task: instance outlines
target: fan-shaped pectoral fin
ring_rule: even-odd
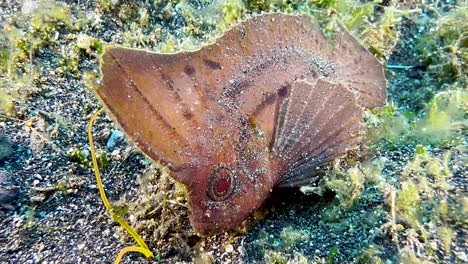
[[[337,158],[344,156],[348,151],[357,147],[361,139],[362,125],[361,123],[363,109],[358,105],[355,93],[338,83],[334,83],[324,79],[319,79],[314,83],[300,81],[294,82],[289,98],[282,103],[278,110],[277,127],[274,139],[273,151],[278,155],[283,163],[284,172],[277,187],[297,187],[313,183],[317,181],[320,168]]]

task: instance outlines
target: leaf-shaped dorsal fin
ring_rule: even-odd
[[[180,75],[184,72],[183,55],[163,55],[140,50],[115,47],[107,47],[103,55],[101,66],[102,76],[101,85],[97,88],[96,92],[116,118],[123,129],[147,155],[156,160],[160,161],[174,170],[182,168],[195,159],[199,160],[211,154],[206,148],[202,150],[202,146],[212,146],[212,137],[206,136],[216,132],[208,129],[206,120],[216,113],[216,106],[212,104],[190,79],[190,68],[185,69],[186,75]],[[168,63],[172,65],[180,65],[180,72],[173,72],[163,66]],[[204,111],[209,108],[213,111]]]
[[[283,163],[284,172],[277,187],[297,187],[313,183],[320,168],[336,158],[343,156],[350,150],[357,147],[361,137],[362,127],[361,121],[363,109],[357,104],[355,94],[341,84],[320,79],[313,83],[300,81],[293,84],[290,96],[280,106],[273,149]]]
[[[255,16],[228,31],[213,44],[204,47],[197,51],[162,54],[147,51],[114,47],[106,47],[101,66],[103,76],[97,93],[129,136],[152,158],[170,165],[174,171],[191,163],[207,162],[221,151],[226,137],[233,138],[246,118],[252,116],[265,136],[265,142],[273,142],[275,123],[278,107],[290,92],[291,84],[298,80],[304,80],[314,85],[320,77],[343,85],[357,93],[360,104],[366,107],[381,106],[385,101],[385,83],[382,67],[372,55],[360,46],[355,39],[342,29],[337,32],[337,46],[334,50],[316,22],[312,23],[310,16],[295,16],[277,13]]]
[[[175,91],[171,91],[169,79],[165,85],[162,76],[156,79],[158,66],[152,63],[150,54],[142,51],[121,48],[107,47],[103,55],[101,65],[102,77],[101,84],[96,91],[122,128],[149,157],[175,167],[185,164],[188,143],[183,130],[188,132],[186,128],[181,127],[181,115],[168,114],[169,111],[183,111],[182,107],[178,106]],[[157,89],[161,86],[166,86],[166,89]]]
[[[336,63],[336,75],[335,80],[346,85],[352,90],[357,92],[359,104],[367,108],[372,109],[376,107],[381,107],[385,105],[387,97],[386,81],[384,77],[384,69],[381,63],[368,51],[342,26],[338,24],[336,31],[336,41],[334,51],[329,58]]]

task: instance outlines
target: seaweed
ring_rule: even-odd
[[[229,26],[230,25],[237,22],[244,14],[246,10],[245,10],[244,6],[241,1],[237,0],[233,0],[229,1],[226,1],[222,8],[224,19],[224,23]]]
[[[10,93],[4,87],[3,89],[3,85],[0,85],[0,113],[5,115],[8,116],[15,116],[16,114],[14,102],[14,97],[10,95]]]
[[[357,257],[355,263],[358,264],[382,264],[384,263],[382,259],[380,257],[381,252],[373,245],[372,245],[368,248],[364,250],[363,250],[362,254]]]
[[[418,12],[418,10],[404,9],[399,9],[394,6],[385,6],[389,4],[381,0],[363,2],[347,0],[335,0],[333,1],[312,1],[318,5],[310,8],[309,13],[318,15],[318,20],[324,31],[329,37],[333,37],[333,32],[335,31],[337,24],[342,24],[371,52],[377,57],[382,60],[387,59],[393,51],[395,47],[400,39],[400,27],[403,17],[409,16],[413,13]]]
[[[468,100],[468,93],[462,89],[459,85],[455,85],[449,90],[440,92],[435,95],[422,112],[417,115],[412,112],[390,105],[374,111],[366,113],[366,122],[367,126],[366,141],[366,145],[388,150],[396,150],[401,147],[411,145],[414,147],[420,144],[438,147],[455,147],[463,144],[463,137],[461,136],[467,125],[466,118],[468,111],[468,107],[466,103]]]
[[[421,219],[421,209],[419,192],[417,188],[414,183],[410,180],[403,182],[401,182],[400,189],[397,194],[396,201],[396,210],[398,214],[398,218],[402,220],[407,222],[410,226],[419,227]]]
[[[140,193],[137,200],[129,204],[129,210],[133,216],[130,220],[136,231],[142,234],[142,236],[148,238],[148,243],[150,247],[161,252],[163,258],[168,246],[175,249],[179,254],[178,259],[183,260],[189,260],[193,257],[196,257],[204,251],[197,248],[203,247],[203,243],[193,245],[196,251],[201,251],[194,256],[194,249],[191,249],[188,243],[195,243],[200,240],[199,236],[195,234],[189,222],[188,194],[186,188],[181,184],[176,182],[170,177],[168,169],[160,164],[156,163],[149,168],[144,174],[139,177],[138,182],[140,189]],[[199,258],[204,258],[201,254]],[[196,242],[190,242],[191,239]],[[166,240],[166,243],[161,242]]]
[[[147,245],[134,229],[130,227],[120,214],[121,210],[116,209],[108,200],[106,196],[99,169],[98,165],[98,161],[96,156],[95,151],[92,133],[92,127],[98,115],[105,109],[101,108],[91,118],[88,124],[87,130],[94,173],[96,178],[97,184],[101,199],[106,209],[114,221],[118,222],[128,233],[132,236],[139,246],[134,246],[126,247],[120,251],[115,260],[113,264],[118,264],[126,253],[131,252],[138,252],[142,254],[148,258],[153,257],[153,253],[149,249]]]
[[[91,168],[92,166],[92,160],[90,160],[90,153],[76,149],[72,149],[70,152],[70,159],[71,161],[76,163],[83,167],[87,168]],[[107,168],[109,165],[109,160],[105,151],[97,151],[95,154],[97,162],[99,168]]]
[[[468,26],[466,22],[468,19],[468,5],[463,3],[444,15],[440,14],[440,18],[436,22],[434,28],[429,31],[426,35],[419,38],[416,47],[421,55],[421,63],[428,68],[428,77],[436,79],[439,85],[446,83],[453,83],[461,80],[466,87],[466,83],[468,54]]]
[[[392,235],[399,249],[399,253],[400,261],[407,263],[423,263],[432,260],[436,257],[437,244],[439,244],[446,256],[452,257],[450,246],[451,242],[454,237],[454,233],[452,230],[456,222],[449,216],[449,211],[454,212],[460,212],[460,211],[447,203],[447,197],[451,197],[447,180],[453,175],[448,167],[450,156],[450,152],[448,151],[440,157],[433,156],[428,149],[421,145],[418,145],[415,150],[414,159],[406,164],[401,173],[401,177],[399,186],[394,196],[389,196],[389,203],[394,211],[391,215],[393,224],[383,226],[384,230],[393,226]],[[424,251],[427,254],[419,254]]]
[[[451,146],[462,144],[462,137],[458,136],[466,126],[466,117],[468,113],[468,93],[466,90],[458,89],[456,87],[451,90],[440,92],[434,96],[434,97],[429,103],[426,115],[415,122],[415,132],[414,139],[422,143],[439,145],[442,144]]]
[[[407,38],[398,43],[399,47],[398,51],[393,54],[391,61],[396,60],[404,61],[409,64],[395,65],[388,65],[391,75],[389,90],[395,103],[419,115],[424,110],[428,103],[437,93],[466,87],[467,83],[466,71],[467,51],[467,29],[465,21],[467,14],[467,6],[464,2],[446,7],[439,7],[440,3],[429,3],[420,5],[420,11],[417,16],[408,16],[411,32],[406,32]]]

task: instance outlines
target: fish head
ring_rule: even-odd
[[[261,145],[248,143],[250,150],[244,148],[236,151],[231,144],[207,165],[195,165],[188,168],[183,172],[187,179],[187,174],[191,174],[191,182],[186,183],[189,195],[191,211],[191,221],[194,228],[201,234],[210,234],[234,228],[247,218],[249,214],[258,208],[268,196],[272,189],[279,174],[276,169],[275,163],[270,157],[269,151]]]

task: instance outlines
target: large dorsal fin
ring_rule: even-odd
[[[194,71],[193,66],[185,53],[171,55],[154,53],[141,50],[112,47],[107,47],[103,56],[101,66],[103,76],[100,85],[96,91],[123,129],[148,156],[167,165],[173,170],[177,171],[194,162],[207,160],[219,151],[219,139],[236,129],[238,123],[233,121],[233,115],[227,116],[225,110],[218,105],[213,99],[208,98],[209,94],[201,87],[199,82],[193,79]],[[190,179],[177,179],[187,183]]]
[[[101,68],[103,76],[100,85],[96,91],[122,127],[145,153],[155,160],[159,160],[176,170],[190,163],[206,161],[220,153],[225,137],[235,137],[243,120],[251,116],[265,136],[267,142],[273,142],[279,105],[289,95],[292,83],[302,79],[314,85],[320,77],[338,83],[356,92],[360,104],[367,107],[379,106],[385,103],[386,95],[382,65],[341,27],[338,31],[336,49],[332,48],[317,24],[312,22],[310,16],[295,16],[275,13],[255,16],[228,31],[213,44],[204,47],[197,51],[171,54],[161,54],[147,51],[117,47],[106,47],[102,60]],[[188,183],[189,179],[177,179]]]
[[[284,170],[278,187],[297,187],[313,183],[320,168],[336,158],[343,156],[350,150],[357,147],[360,140],[362,129],[361,121],[363,109],[357,103],[355,93],[338,83],[334,83],[320,78],[314,83],[300,81],[293,84],[290,96],[280,106],[273,147],[273,151],[278,155],[283,163]]]

